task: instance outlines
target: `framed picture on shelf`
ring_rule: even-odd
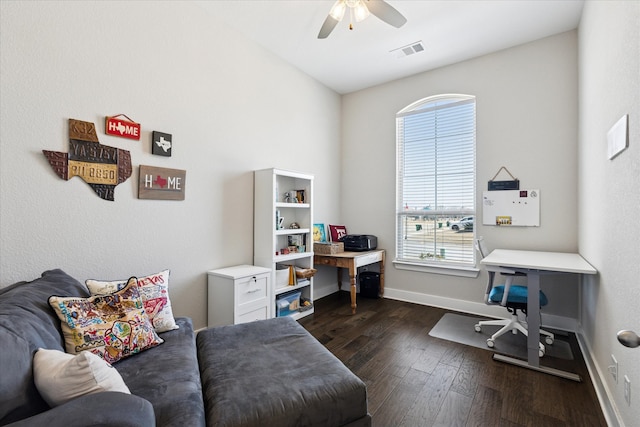
[[[302,235],[288,235],[288,246],[294,246],[298,247],[303,245],[304,244],[303,242]]]
[[[345,226],[341,225],[329,225],[329,231],[330,237],[332,242],[336,242],[340,241],[341,238],[347,235],[347,231]]]
[[[326,234],[325,225],[323,224],[314,224],[313,227],[313,238],[314,242],[325,242],[327,241]]]

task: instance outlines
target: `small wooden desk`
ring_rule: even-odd
[[[380,263],[380,295],[384,295],[384,276],[385,250],[376,250],[361,252],[345,252],[334,254],[314,254],[314,264],[319,265],[333,266],[337,268],[339,289],[341,289],[342,283],[341,276],[342,268],[349,268],[351,301],[352,314],[356,314],[356,288],[358,267],[360,267],[376,263]]]

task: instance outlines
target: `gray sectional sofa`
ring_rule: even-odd
[[[165,343],[122,360],[114,364],[132,394],[105,392],[86,395],[51,409],[35,387],[32,366],[33,355],[38,348],[65,350],[59,319],[48,304],[48,298],[52,295],[90,297],[87,287],[61,270],[51,270],[43,273],[41,277],[31,282],[22,282],[0,290],[0,425],[31,426],[174,426],[205,426],[205,416],[193,326],[189,318],[175,318],[180,328],[159,334]]]
[[[58,269],[44,272],[41,277],[30,282],[22,282],[0,289],[0,425],[63,427],[88,426],[178,426],[182,427],[213,426],[371,426],[365,384],[358,378],[292,318],[281,318],[210,329],[200,332],[197,339],[190,318],[175,318],[180,328],[158,334],[165,342],[123,359],[113,364],[131,393],[104,391],[81,396],[59,406],[50,407],[35,386],[33,370],[33,357],[38,348],[66,350],[59,320],[47,301],[51,295],[90,297],[85,285]]]

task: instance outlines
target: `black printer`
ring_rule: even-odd
[[[344,244],[344,251],[366,251],[373,250],[377,248],[377,237],[372,235],[346,235],[340,239]]]

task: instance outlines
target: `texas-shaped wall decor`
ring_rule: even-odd
[[[58,176],[66,181],[77,175],[88,184],[98,196],[105,200],[114,201],[115,187],[129,178],[132,173],[131,157],[129,151],[103,145],[99,143],[94,123],[69,118],[69,153],[43,150],[43,153]]]

